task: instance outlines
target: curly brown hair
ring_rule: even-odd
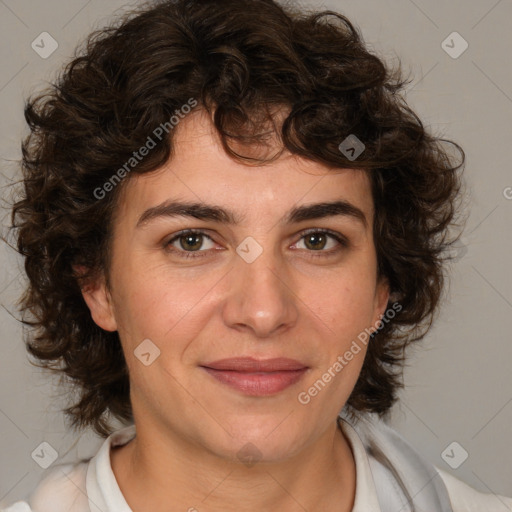
[[[282,149],[307,159],[338,168],[364,169],[370,175],[375,210],[374,233],[379,275],[388,279],[392,301],[398,300],[402,309],[372,337],[359,379],[346,405],[353,411],[372,411],[384,416],[396,400],[401,381],[405,347],[425,336],[437,311],[443,287],[446,248],[456,239],[451,228],[456,222],[465,154],[458,144],[430,134],[401,94],[409,80],[403,78],[400,63],[393,69],[368,50],[358,29],[343,15],[333,12],[308,12],[266,0],[170,0],[157,2],[122,17],[117,23],[91,34],[49,89],[27,101],[24,114],[31,131],[22,144],[23,191],[13,207],[12,220],[18,251],[23,255],[29,283],[20,303],[28,327],[26,344],[37,365],[51,369],[73,384],[77,400],[64,410],[73,428],[91,426],[103,437],[112,431],[109,415],[122,422],[133,421],[129,392],[129,377],[118,334],[102,330],[93,322],[80,290],[85,281],[102,273],[108,277],[110,236],[118,197],[129,176],[99,201],[95,193],[146,141],[149,134],[192,97],[212,116],[228,155],[253,166],[269,159],[254,159],[232,149],[263,141],[262,127],[273,121],[271,110],[285,105],[288,114],[279,127]],[[133,174],[155,171],[172,156],[173,130],[134,168]],[[364,153],[351,162],[338,147],[352,133],[365,144]],[[89,269],[81,281],[74,270],[81,264]]]

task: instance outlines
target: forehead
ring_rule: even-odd
[[[219,135],[205,111],[198,109],[181,121],[174,134],[172,155],[168,162],[155,171],[145,174],[131,176],[120,197],[119,212],[131,218],[146,209],[165,202],[170,198],[218,205],[239,213],[244,220],[248,222],[273,218],[300,204],[345,200],[362,209],[369,221],[373,214],[373,204],[370,182],[367,173],[362,170],[334,168],[285,152],[275,161],[255,166],[245,164],[230,157],[223,148]],[[251,156],[271,155],[280,148],[276,137],[269,139],[268,146],[233,148],[243,154]]]

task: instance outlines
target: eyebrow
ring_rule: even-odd
[[[167,217],[190,217],[205,221],[211,221],[231,225],[240,224],[244,217],[223,208],[205,203],[172,201],[168,200],[161,204],[144,211],[137,221],[136,228],[140,227],[158,218]],[[286,224],[291,224],[334,216],[343,216],[352,218],[362,223],[364,227],[368,228],[368,221],[363,211],[344,199],[332,202],[325,202],[303,205],[294,208],[287,213],[282,222]]]

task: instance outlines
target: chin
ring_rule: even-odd
[[[226,429],[231,435],[222,430],[220,438],[215,439],[209,438],[210,451],[214,452],[217,456],[238,462],[250,464],[255,461],[275,462],[288,459],[301,451],[309,440],[308,431],[301,427],[299,423],[287,420],[283,421],[282,415],[277,418],[262,417],[259,421],[252,418],[243,419],[239,418]]]

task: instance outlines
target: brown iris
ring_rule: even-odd
[[[321,233],[315,233],[306,236],[304,240],[305,244],[308,249],[314,249],[312,250],[322,249],[325,247],[327,239],[326,235]]]
[[[189,250],[194,251],[198,250],[201,246],[203,242],[203,237],[199,234],[187,234],[179,237],[180,242],[180,246],[185,250]]]

